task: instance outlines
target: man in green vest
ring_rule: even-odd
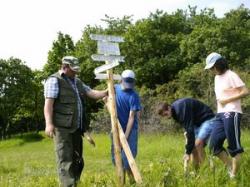
[[[78,59],[72,56],[67,56],[62,59],[62,65],[60,70],[56,73],[50,76],[47,80],[44,87],[44,94],[45,98],[44,113],[46,124],[45,133],[50,137],[54,139],[57,161],[60,185],[64,187],[75,186],[80,179],[81,172],[84,166],[84,162],[82,156],[82,136],[89,128],[86,118],[85,111],[85,102],[84,100],[85,96],[94,99],[100,99],[108,95],[107,90],[100,91],[92,89],[86,85],[79,79],[76,76],[80,69]]]

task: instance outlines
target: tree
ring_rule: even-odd
[[[180,69],[184,68],[186,66],[181,58],[179,48],[180,42],[191,30],[186,21],[187,20],[186,15],[183,11],[178,11],[170,15],[161,11],[157,10],[155,14],[151,13],[149,17],[145,19],[137,21],[133,27],[129,27],[128,31],[125,35],[125,43],[121,45],[122,47],[122,53],[126,55],[126,62],[123,67],[125,69],[127,68],[132,69],[136,72],[137,78],[137,84],[140,86],[145,85],[150,88],[155,88],[156,84],[160,84],[165,83],[173,79]]]
[[[124,36],[125,42],[120,44],[121,55],[125,56],[125,63],[115,68],[113,73],[120,73],[125,69],[131,69],[135,71],[136,75],[137,86],[145,90],[149,90],[145,97],[147,103],[146,107],[155,105],[152,102],[165,99],[165,100],[172,101],[180,97],[194,97],[203,101],[213,107],[214,105],[213,83],[211,75],[203,70],[206,56],[213,51],[220,53],[229,61],[230,65],[239,70],[248,77],[250,70],[250,37],[249,33],[250,27],[250,15],[249,10],[242,5],[238,8],[229,12],[222,18],[217,18],[213,9],[205,8],[197,13],[197,7],[189,7],[189,10],[178,10],[172,14],[159,10],[151,14],[146,18],[132,23],[132,16],[125,16],[121,18],[115,18],[106,15],[103,21],[107,23],[107,27],[95,26],[88,26],[83,29],[82,37],[78,40],[74,46],[70,36],[59,33],[57,41],[54,42],[49,54],[48,62],[45,67],[46,72],[43,77],[56,71],[61,63],[61,58],[66,55],[73,55],[79,58],[81,69],[79,74],[79,78],[92,88],[105,88],[105,84],[96,79],[93,70],[101,64],[92,61],[91,55],[96,53],[97,47],[96,42],[90,39],[90,34],[106,34]],[[92,101],[88,101],[87,109],[89,113],[96,112],[103,105],[100,103],[95,103]],[[151,108],[146,108],[146,112],[151,111]],[[249,104],[247,99],[246,109]],[[153,97],[149,101],[148,97]]]
[[[131,25],[132,27],[132,17],[134,16],[124,16],[120,19],[121,18],[116,18],[105,15],[105,18],[101,19],[103,21],[107,24],[107,28],[105,29],[105,33],[111,35],[117,35],[121,36],[125,34],[129,28]]]
[[[224,47],[223,53],[232,65],[240,67],[244,70],[247,65],[249,66],[250,54],[250,33],[249,35],[250,27],[250,10],[241,5],[238,9],[232,10],[224,15],[227,15],[222,19],[220,27],[220,32],[223,43],[222,44]]]
[[[199,63],[204,62],[205,57],[210,53],[215,51],[222,54],[233,66],[240,66],[245,68],[249,64],[250,48],[250,39],[249,35],[250,25],[250,11],[242,6],[237,9],[230,11],[225,17],[220,19],[216,19],[213,15],[208,14],[206,19],[204,17],[206,15],[203,15],[203,21],[206,20],[206,24],[202,25],[198,24],[189,35],[182,40],[180,46],[181,50],[181,54],[186,62],[190,65],[191,64]]]
[[[58,34],[57,40],[53,42],[52,48],[48,53],[48,61],[45,65],[43,69],[43,70],[45,77],[46,77],[55,72],[60,68],[62,61],[61,61],[64,56],[69,55],[73,55],[74,53],[75,47],[71,37],[67,34],[62,34],[60,31]]]
[[[101,63],[95,62],[91,59],[91,55],[97,53],[97,46],[96,41],[91,40],[90,38],[90,34],[97,34],[103,31],[100,27],[93,27],[87,26],[83,31],[81,39],[76,43],[75,52],[76,57],[78,57],[81,65],[81,70],[79,74],[79,78],[85,82],[88,85],[92,87],[96,87],[94,86],[98,85],[99,81],[95,79],[94,70],[97,66],[100,66],[100,64]]]
[[[0,60],[0,70],[1,68],[0,75],[1,79],[0,100],[0,104],[1,102],[0,109],[1,113],[0,114],[2,120],[1,127],[1,137],[6,139],[7,132],[9,136],[14,127],[13,126],[18,117],[18,114],[21,110],[23,114],[22,117],[25,117],[26,113],[27,101],[31,102],[31,97],[33,93],[32,84],[33,75],[31,69],[26,66],[21,60],[13,58],[8,59],[10,60]]]

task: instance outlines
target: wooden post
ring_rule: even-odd
[[[139,170],[137,166],[134,158],[129,147],[126,137],[120,124],[118,120],[118,126],[120,142],[122,146],[123,150],[125,153],[127,157],[129,165],[133,174],[134,178],[136,182],[136,183],[141,184],[142,182],[142,178],[140,174]]]
[[[114,87],[113,81],[114,77],[112,68],[113,68],[119,65],[119,62],[124,62],[124,57],[120,56],[120,52],[118,43],[124,42],[123,38],[118,36],[106,35],[102,35],[90,34],[90,39],[98,41],[98,54],[91,56],[93,60],[98,61],[105,61],[107,64],[96,68],[94,71],[95,74],[98,79],[104,79],[108,78],[107,80],[109,96],[108,99],[108,109],[111,116],[112,130],[114,149],[114,154],[116,166],[116,171],[118,178],[118,185],[123,186],[125,182],[124,172],[122,163],[121,154],[121,145],[126,155],[131,169],[136,182],[140,184],[142,181],[141,176],[137,167],[126,138],[117,117],[116,103]],[[104,71],[108,72],[107,73],[107,77],[105,74],[99,74]],[[121,76],[119,75],[115,75],[116,78]],[[111,63],[107,62],[110,61]]]
[[[121,146],[126,156],[133,175],[136,182],[136,183],[141,184],[142,182],[142,178],[131,151],[125,135],[119,121],[117,117],[116,103],[115,96],[113,81],[112,70],[108,70],[107,72],[110,77],[108,79],[109,101],[108,99],[108,111],[110,112],[112,125],[113,139],[116,138],[117,140],[117,137],[113,137],[117,135],[118,135],[118,142],[112,141],[114,142],[114,153],[118,153],[114,155],[117,156],[119,162],[121,158],[120,153],[121,155]],[[120,166],[116,166],[117,172],[118,177],[121,178],[125,176],[123,169],[122,170],[123,173],[121,174],[119,167]],[[117,147],[117,151],[115,151],[115,144],[116,144],[120,147]],[[113,129],[117,130],[118,131],[114,133]],[[121,163],[122,165],[122,160]]]
[[[113,141],[114,149],[114,155],[115,159],[116,171],[118,179],[118,184],[119,186],[123,186],[125,182],[124,179],[125,179],[124,174],[122,163],[121,154],[121,148],[119,140],[118,123],[116,105],[115,94],[113,80],[113,70],[111,69],[109,70],[107,70],[108,78],[107,82],[108,86],[108,90],[109,94],[108,100],[111,118],[112,128]]]

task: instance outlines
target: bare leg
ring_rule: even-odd
[[[203,140],[200,139],[196,139],[195,144],[196,150],[197,148],[198,159],[199,165],[201,165],[205,159],[205,155],[204,144]]]
[[[217,155],[220,160],[228,167],[226,168],[231,168],[232,166],[231,167],[231,162],[229,158],[227,153],[224,151],[221,152]]]
[[[192,162],[195,169],[198,169],[199,167],[199,155],[197,150],[196,147],[195,147],[192,152],[191,157]]]
[[[232,169],[231,174],[232,176],[230,177],[234,177],[236,174],[239,167],[240,155],[241,154],[237,154],[236,156],[232,158]]]

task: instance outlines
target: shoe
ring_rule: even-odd
[[[229,175],[230,179],[234,179],[235,177],[235,173],[234,175],[231,171]]]
[[[235,174],[232,173],[232,169],[230,168],[228,168],[228,174],[230,179],[234,179],[235,178]]]

